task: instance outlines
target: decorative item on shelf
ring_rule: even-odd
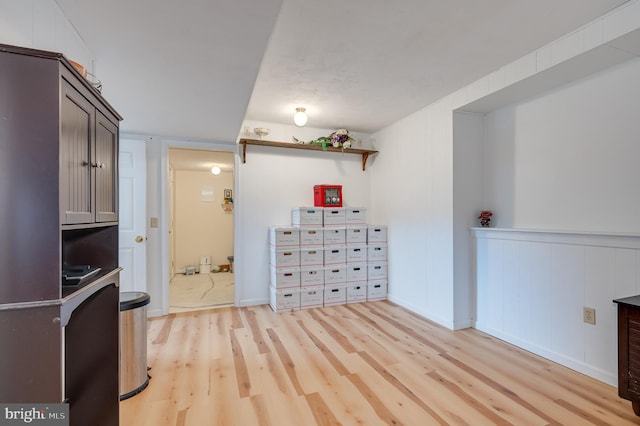
[[[82,76],[93,87],[99,92],[101,93],[102,88],[102,84],[100,80],[93,74],[87,70],[84,66],[79,63],[72,60],[68,60],[72,65]]]
[[[342,207],[342,185],[314,185],[314,207]]]
[[[232,190],[230,189],[225,189],[224,191],[224,195],[223,202],[221,205],[223,210],[226,211],[233,211],[233,205]]]
[[[480,219],[481,226],[484,227],[490,227],[491,218],[493,215],[492,211],[487,210],[483,210],[478,217],[478,219]]]
[[[270,130],[269,128],[265,128],[261,127],[259,128],[254,128],[254,133],[260,137],[261,139],[269,134]]]
[[[327,146],[331,146],[335,148],[340,148],[344,151],[345,148],[350,148],[354,140],[350,135],[349,130],[345,129],[340,129],[330,134],[328,137],[322,137],[306,142],[300,140],[295,137],[292,138],[294,142],[299,144],[318,145],[322,146],[322,149],[326,151]]]

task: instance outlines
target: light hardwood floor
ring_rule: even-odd
[[[148,321],[150,386],[140,394],[120,403],[121,426],[292,425],[493,425],[625,425],[640,424],[629,403],[617,397],[617,389],[517,348],[473,329],[450,331],[387,301],[383,301],[274,314],[267,305],[247,308],[228,308],[171,315]]]

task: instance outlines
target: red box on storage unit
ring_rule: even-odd
[[[314,185],[314,206],[319,207],[342,207],[342,185]]]

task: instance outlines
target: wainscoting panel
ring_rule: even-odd
[[[640,294],[640,235],[630,235],[537,230],[523,230],[488,228],[474,228],[470,230],[476,246],[475,266],[477,299],[475,328],[612,385],[617,385],[617,307],[613,299]],[[583,323],[583,307],[596,308],[596,325]]]

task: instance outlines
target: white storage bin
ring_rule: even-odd
[[[366,224],[366,208],[346,207],[345,210],[345,223],[348,225],[362,225]]]
[[[367,283],[368,265],[365,263],[359,263],[357,264],[348,264],[346,268],[347,270],[347,284],[356,284],[360,283],[365,284]]]
[[[277,248],[273,246],[270,246],[270,263],[277,268],[296,268],[300,266],[300,249],[296,247],[284,248]]]
[[[345,285],[347,277],[346,272],[346,265],[336,265],[334,266],[325,268],[325,286],[334,285]]]
[[[323,232],[323,236],[324,246],[339,245],[345,245],[346,239],[345,227],[341,226],[334,227],[324,228]]]
[[[300,289],[300,309],[308,309],[313,308],[322,307],[324,303],[324,287],[314,286],[316,287],[304,287]]]
[[[367,285],[367,301],[383,300],[387,298],[387,281],[382,281],[377,283],[371,283]]]
[[[346,245],[355,244],[367,244],[367,227],[361,226],[352,225],[346,227]]]
[[[285,288],[293,288],[300,287],[301,282],[300,275],[300,268],[276,268],[271,265],[270,284],[271,286],[278,289]]]
[[[323,227],[323,209],[319,207],[299,207],[292,209],[291,215],[291,222],[294,227]]]
[[[368,244],[375,243],[387,243],[387,226],[369,226],[367,229],[367,240]]]
[[[325,227],[340,226],[345,226],[346,222],[345,221],[345,208],[334,208],[328,207],[323,209],[323,222]]]
[[[384,280],[386,281],[388,277],[387,272],[387,262],[377,262],[375,263],[368,263],[367,273],[369,282],[376,281]]]
[[[324,291],[324,306],[330,306],[341,305],[346,303],[346,286],[325,286]]]
[[[341,265],[346,264],[346,246],[344,245],[342,246],[338,246],[324,247],[324,262],[325,266],[334,265]]]
[[[373,245],[369,244],[367,248],[367,260],[370,262],[387,262],[387,245],[375,244]]]
[[[367,261],[367,245],[347,245],[346,252],[347,264],[352,263],[359,263]]]
[[[367,289],[368,285],[364,284],[360,284],[356,285],[347,285],[346,290],[346,304],[353,303],[363,302],[367,300]]]
[[[324,242],[324,228],[300,228],[300,247],[313,246],[322,246]]]
[[[300,287],[320,286],[324,286],[325,282],[325,271],[323,267],[317,268],[301,268],[300,273]]]
[[[269,233],[269,237],[270,245],[274,246],[278,248],[289,247],[298,247],[300,244],[300,237],[299,228],[289,227],[291,228],[277,227],[270,227]]]
[[[300,248],[300,267],[311,266],[324,266],[324,247],[320,246],[315,247],[308,247]]]
[[[273,287],[270,287],[270,305],[273,311],[280,312],[299,310],[300,306],[300,288],[282,289],[277,289]]]

